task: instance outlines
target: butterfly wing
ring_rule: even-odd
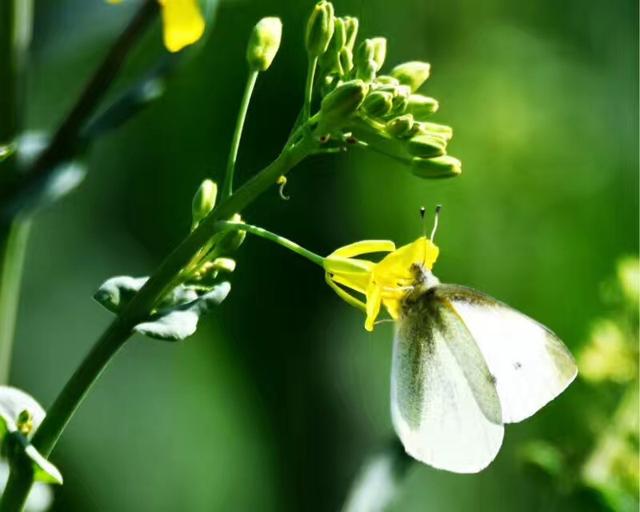
[[[469,288],[456,285],[440,285],[435,288],[435,294],[450,305],[462,319],[483,355],[489,369],[496,379],[496,386],[502,408],[502,419],[504,423],[518,422],[532,415],[562,392],[573,380],[577,373],[577,365],[566,347],[554,333],[534,320],[486,295]]]
[[[477,346],[461,319],[446,301],[439,300],[434,294],[426,293],[406,308],[397,324],[393,353],[391,387],[391,409],[394,426],[407,452],[420,461],[438,468],[460,473],[475,473],[486,467],[495,457],[502,443],[503,431],[499,398],[491,375]]]

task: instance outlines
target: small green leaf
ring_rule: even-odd
[[[135,278],[130,276],[116,276],[105,281],[94,295],[94,299],[112,312],[117,313],[123,308],[148,280],[148,277]]]
[[[146,336],[156,339],[171,341],[177,341],[185,339],[195,333],[200,316],[204,314],[224,300],[230,291],[230,285],[227,281],[214,286],[212,290],[202,295],[193,301],[160,311],[156,314],[152,320],[138,324],[134,330]]]
[[[174,308],[181,305],[192,302],[198,299],[198,290],[192,286],[180,285],[177,286],[163,298],[158,307],[160,309]]]
[[[57,467],[50,462],[43,456],[42,456],[33,445],[29,444],[24,449],[25,454],[30,458],[33,464],[34,472],[34,480],[45,483],[63,485],[63,478]]]
[[[173,310],[151,321],[138,324],[134,330],[146,336],[156,339],[171,341],[178,341],[186,338],[192,335],[196,330],[199,316],[196,312],[189,310]]]

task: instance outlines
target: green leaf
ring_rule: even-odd
[[[195,333],[200,316],[206,313],[215,306],[219,305],[227,296],[230,291],[230,283],[224,282],[214,286],[212,290],[202,295],[193,301],[160,311],[156,314],[152,320],[138,324],[133,330],[147,336],[156,339],[171,341],[183,340]]]
[[[33,464],[34,474],[34,480],[45,483],[63,485],[63,479],[62,475],[55,465],[50,462],[43,456],[39,452],[33,445],[29,444],[24,449],[25,454],[30,458]]]
[[[94,295],[94,299],[112,312],[117,313],[121,310],[142,287],[148,279],[148,277],[115,276],[105,281]]]
[[[198,299],[198,290],[192,286],[183,285],[177,286],[162,299],[159,305],[158,309],[162,309],[173,308],[177,306],[192,302]]]

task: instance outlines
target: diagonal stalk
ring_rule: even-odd
[[[222,194],[223,199],[229,197],[233,191],[233,183],[237,158],[239,147],[249,106],[251,98],[259,72],[258,70],[253,70],[249,73],[238,114],[237,120],[233,136],[227,164],[226,173],[223,185]]]
[[[279,176],[285,175],[303,159],[317,150],[318,145],[311,135],[303,138],[294,146],[286,145],[284,151],[271,163],[212,211],[167,257],[147,282],[106,330],[69,380],[50,408],[47,415],[33,438],[32,443],[45,457],[49,456],[69,421],[84,397],[112,358],[131,336],[133,327],[145,318],[156,303],[168,290],[181,270],[221,227],[220,223],[246,207],[273,184]],[[17,470],[12,472],[0,505],[0,512],[19,511],[32,484],[33,473]]]
[[[4,228],[0,245],[0,385],[6,385],[9,380],[10,367],[16,319],[19,300],[21,276],[30,224],[30,220],[22,219],[15,219],[12,224]]]

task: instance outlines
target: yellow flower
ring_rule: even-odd
[[[365,329],[371,332],[382,305],[385,306],[392,318],[398,319],[400,304],[402,299],[415,283],[414,265],[419,265],[430,271],[438,256],[439,249],[432,241],[423,236],[411,243],[396,249],[393,241],[381,240],[369,240],[354,243],[338,249],[324,259],[325,279],[328,284],[342,299],[366,313]],[[356,257],[367,254],[380,252],[389,253],[378,263]],[[346,288],[365,296],[365,302],[353,296]]]
[[[198,0],[157,0],[162,8],[163,32],[164,43],[167,49],[172,52],[176,52],[189,45],[194,43],[200,39],[204,32],[205,24],[203,17],[198,4]],[[119,3],[123,0],[108,0],[109,3]]]

